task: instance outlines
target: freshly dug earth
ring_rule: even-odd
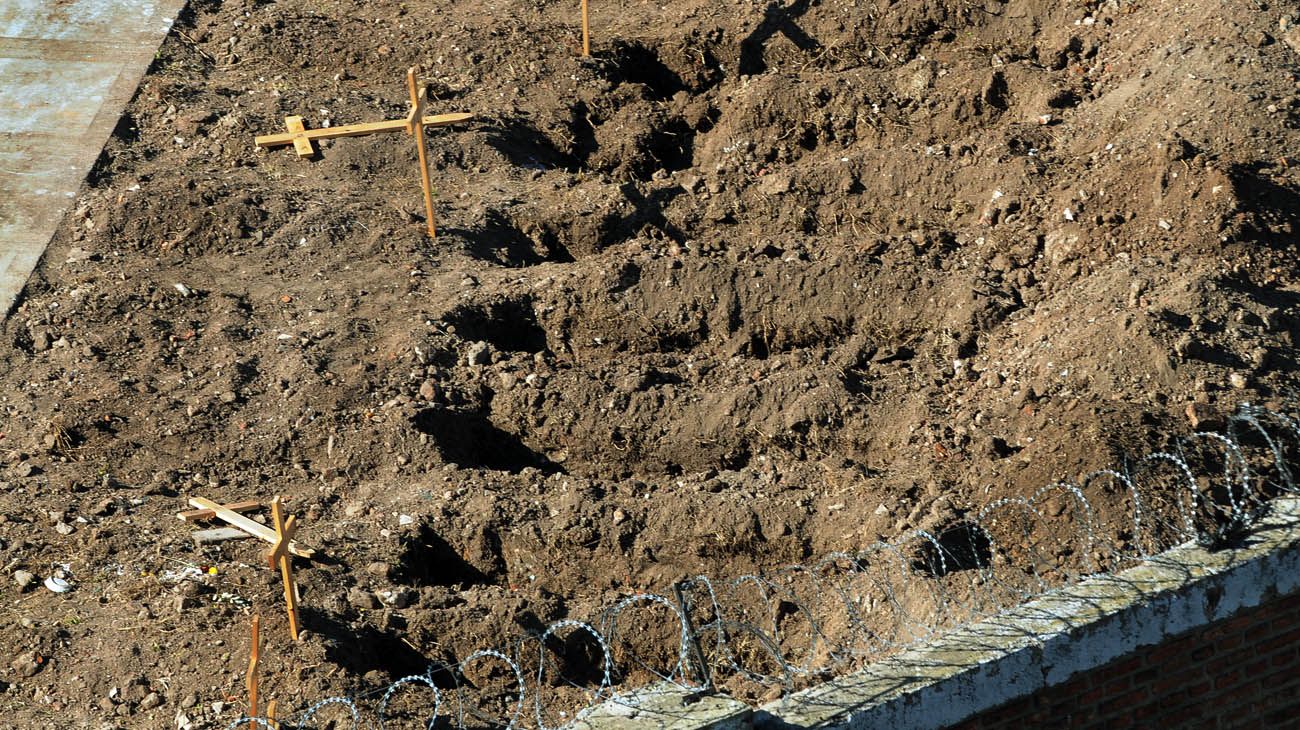
[[[594,59],[578,58],[577,3],[208,0],[193,2],[165,44],[16,310],[0,329],[0,550],[4,555],[2,724],[17,727],[169,727],[180,713],[197,727],[222,727],[243,710],[248,613],[263,614],[265,695],[290,708],[333,692],[362,689],[505,640],[562,616],[587,617],[620,596],[700,573],[734,577],[952,522],[968,508],[1118,462],[1187,430],[1189,404],[1208,422],[1240,400],[1276,401],[1296,387],[1300,115],[1300,14],[1293,3],[1223,0],[1110,2],[905,0],[593,2]],[[196,547],[175,514],[192,494],[229,501],[282,494],[322,559],[298,563],[307,638],[288,642],[277,580],[252,541]],[[473,111],[475,122],[429,132],[441,233],[426,238],[413,144],[401,134],[326,141],[317,160],[255,149],[251,140],[301,113],[310,128],[404,116],[404,68],[422,63],[431,112]],[[64,564],[75,588],[55,595],[39,582]],[[199,580],[169,580],[188,566],[216,569]],[[36,576],[25,590],[10,578],[20,569]]]

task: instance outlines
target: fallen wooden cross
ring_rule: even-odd
[[[219,519],[251,536],[275,545],[280,540],[275,529],[259,523],[243,515],[240,511],[251,511],[262,506],[261,502],[241,502],[228,505],[222,505],[201,497],[193,497],[188,500],[189,505],[198,509],[192,511],[179,513],[177,517],[187,522],[193,519],[214,518]],[[290,542],[287,547],[289,552],[300,557],[309,558],[313,557],[316,551],[308,547],[298,545],[296,542]]]
[[[210,544],[233,540],[254,538],[252,534],[234,527],[220,527],[211,529],[199,530],[191,533],[192,539],[198,544]],[[212,509],[198,509],[181,512],[177,514],[178,519],[187,522],[214,519],[217,515]],[[224,505],[225,509],[239,513],[255,510],[262,506],[261,501],[251,500]]]
[[[284,118],[287,132],[255,137],[255,145],[264,148],[278,147],[292,144],[299,156],[307,157],[315,154],[313,140],[357,136],[386,132],[403,131],[415,137],[421,171],[421,183],[424,195],[427,220],[427,230],[431,238],[436,236],[433,200],[424,135],[424,126],[445,126],[470,120],[474,115],[467,113],[458,113],[429,116],[424,116],[424,99],[426,92],[425,87],[417,87],[415,66],[407,69],[407,83],[410,100],[410,111],[405,119],[356,124],[316,129],[306,129],[301,116],[291,116]]]

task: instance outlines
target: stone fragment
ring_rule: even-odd
[[[25,678],[33,676],[40,671],[43,664],[40,657],[34,652],[25,652],[17,657],[12,661],[10,666],[16,676]]]
[[[18,570],[13,575],[13,579],[21,591],[26,591],[33,585],[36,580],[36,576],[32,573],[25,570]]]
[[[347,593],[347,602],[354,607],[363,610],[369,610],[377,608],[381,605],[372,592],[356,587],[352,587]]]
[[[434,401],[437,397],[438,390],[436,384],[433,380],[424,380],[419,389],[419,395],[422,400],[427,401]]]
[[[486,365],[490,363],[491,357],[489,347],[486,342],[476,342],[471,344],[467,350],[466,357],[467,364],[471,366]]]
[[[1203,431],[1212,431],[1219,430],[1224,424],[1223,420],[1212,407],[1204,403],[1195,402],[1188,404],[1185,411],[1190,425],[1194,430]]]

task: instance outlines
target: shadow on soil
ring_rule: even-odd
[[[465,468],[478,468],[517,473],[530,466],[548,473],[560,472],[560,468],[543,455],[529,448],[515,435],[498,428],[480,413],[468,413],[438,408],[427,408],[413,415],[412,422],[416,430],[431,437],[445,460]]]
[[[416,535],[405,539],[397,573],[398,580],[405,584],[420,586],[480,585],[494,583],[489,576],[463,559],[459,553],[427,524],[422,524]],[[499,541],[493,532],[492,536],[499,554]]]
[[[820,43],[802,30],[795,21],[809,10],[813,0],[798,0],[786,8],[774,2],[767,7],[764,18],[756,30],[742,41],[739,68],[740,75],[755,75],[763,73],[767,68],[764,58],[764,49],[769,40],[779,33],[785,36],[800,50],[810,53],[817,51],[821,47]]]

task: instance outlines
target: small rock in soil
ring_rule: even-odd
[[[24,570],[19,570],[14,573],[13,577],[15,582],[21,591],[25,591],[29,589],[36,580],[36,576],[31,572]]]
[[[1224,425],[1222,420],[1212,407],[1204,403],[1189,403],[1186,409],[1186,414],[1190,425],[1194,430],[1203,431],[1212,431],[1219,430]]]
[[[489,364],[491,358],[489,348],[486,342],[475,342],[468,347],[466,358],[467,364],[472,366]]]
[[[397,588],[381,594],[385,603],[397,609],[402,609],[408,607],[413,601],[415,597],[414,593],[408,589],[404,588]]]
[[[347,594],[347,602],[355,608],[367,610],[378,608],[380,605],[374,594],[358,587],[352,587]]]
[[[436,399],[437,395],[437,387],[433,380],[424,380],[419,389],[419,395],[422,400],[427,401],[432,401]]]
[[[33,676],[40,671],[42,664],[38,659],[38,655],[34,652],[27,652],[14,659],[10,666],[13,671],[17,676],[26,678]]]

